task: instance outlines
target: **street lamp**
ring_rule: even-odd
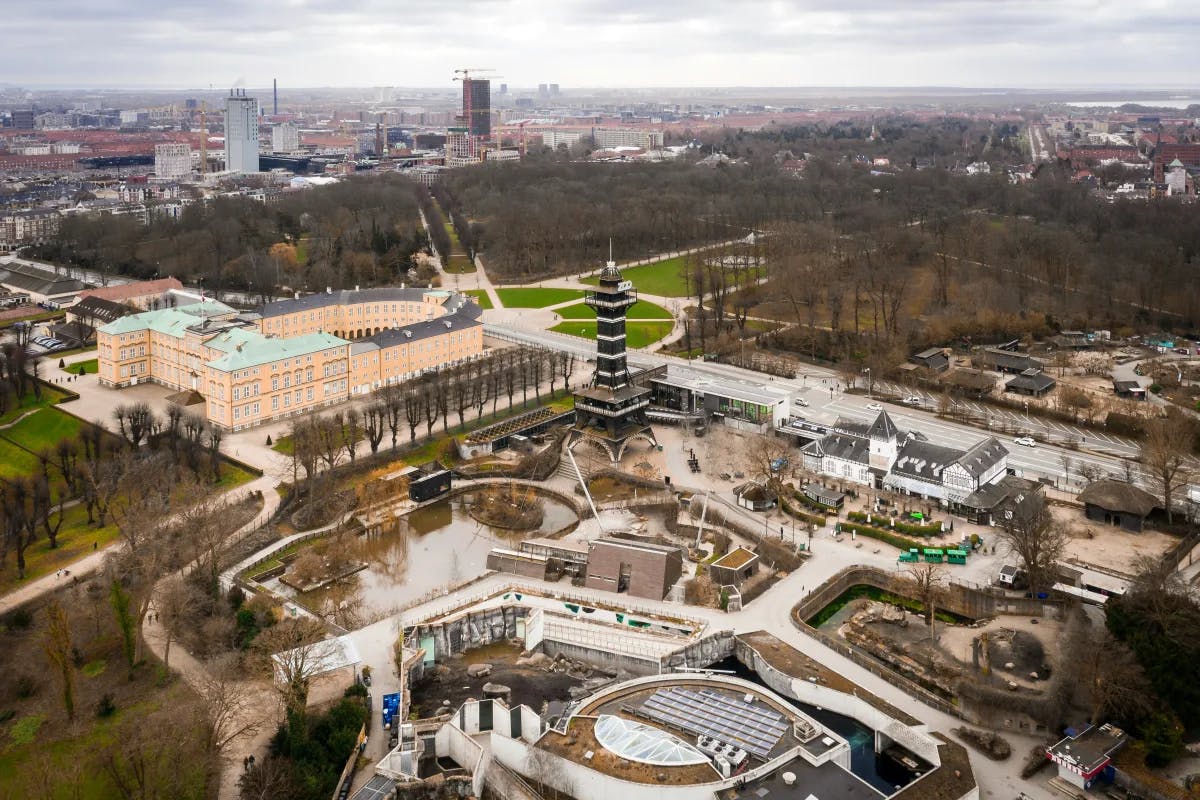
[[[872,399],[872,393],[873,383],[871,379],[871,367],[867,367],[862,371],[867,375],[868,385],[868,399]]]

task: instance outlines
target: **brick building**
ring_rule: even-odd
[[[644,542],[603,537],[590,543],[588,557],[586,587],[661,601],[682,575],[682,550],[676,547]]]

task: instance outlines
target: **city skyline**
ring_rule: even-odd
[[[372,0],[265,2],[251,7],[185,3],[163,7],[134,0],[106,9],[80,5],[55,10],[54,25],[47,25],[46,12],[36,5],[11,9],[6,21],[10,37],[0,61],[6,85],[33,88],[134,88],[268,86],[273,76],[289,87],[449,86],[453,67],[483,64],[496,68],[510,87],[533,87],[548,81],[575,88],[626,87],[962,87],[995,88],[1176,87],[1200,18],[1200,7],[1182,0],[1157,0],[1131,14],[1126,5],[1106,0],[1063,0],[1042,4],[965,0],[938,0],[907,8],[885,0],[849,0],[735,4],[666,2],[647,8],[630,3],[565,2],[555,5],[474,0],[429,8],[414,16]],[[92,44],[103,34],[103,50]]]

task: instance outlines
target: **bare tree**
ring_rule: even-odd
[[[202,707],[206,724],[200,726],[207,734],[205,745],[208,752],[218,757],[224,757],[235,743],[253,736],[261,727],[263,722],[261,710],[257,709],[255,701],[258,688],[253,683],[242,679],[235,654],[227,654],[208,661],[195,687],[203,702]]]
[[[377,453],[384,435],[388,419],[388,409],[384,402],[378,401],[371,404],[363,411],[363,432],[373,455]],[[395,428],[393,428],[393,438],[395,435]]]
[[[55,599],[47,607],[48,625],[43,644],[47,656],[58,672],[62,685],[62,694],[64,706],[69,720],[75,720],[75,686],[74,665],[72,658],[71,628],[66,612]]]
[[[936,563],[918,563],[909,565],[905,572],[905,581],[911,589],[916,597],[923,605],[926,624],[933,635],[936,606],[944,590],[946,581],[946,575],[941,565]]]
[[[1154,692],[1132,650],[1105,629],[1096,635],[1082,638],[1080,651],[1071,662],[1078,688],[1085,692],[1092,724],[1098,724],[1110,715],[1126,719],[1138,718],[1154,709]]]
[[[1162,494],[1169,523],[1173,521],[1173,504],[1175,491],[1190,479],[1189,459],[1195,440],[1195,432],[1192,422],[1181,414],[1171,414],[1165,417],[1153,419],[1146,424],[1145,435],[1141,448],[1141,461],[1154,477]]]
[[[1031,589],[1035,592],[1042,591],[1054,582],[1057,563],[1063,552],[1068,538],[1065,531],[1053,518],[1043,495],[1038,492],[1025,495],[1001,511],[998,522],[998,535],[1001,541],[1020,559],[1029,579]]]
[[[317,620],[305,617],[281,622],[263,631],[254,640],[255,649],[270,668],[280,697],[289,716],[303,716],[307,703],[311,680],[322,671],[337,645],[334,641],[324,640],[324,626]]]

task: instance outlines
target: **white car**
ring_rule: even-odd
[[[1033,438],[1026,436],[1025,436],[1014,439],[1015,444],[1027,447],[1036,447],[1036,442]]]
[[[810,405],[806,399],[797,397],[793,401],[796,406],[804,407],[808,407]]]
[[[883,406],[878,403],[871,403],[866,406],[866,410],[877,412],[883,412]]]
[[[904,398],[903,403],[910,406],[919,406],[922,401],[922,397],[913,395]]]

